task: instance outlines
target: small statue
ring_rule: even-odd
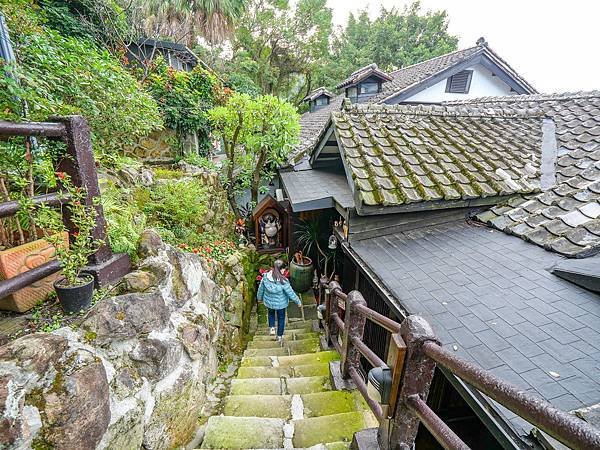
[[[265,213],[259,220],[261,235],[261,242],[264,246],[271,247],[275,247],[279,246],[279,232],[281,229],[281,225],[280,221],[278,217],[271,213]]]

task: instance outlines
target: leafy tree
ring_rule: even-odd
[[[234,21],[240,16],[244,9],[247,0],[136,0],[133,10],[136,6],[143,14],[146,34],[153,37],[162,36],[167,36],[179,42],[181,41],[191,45],[195,43],[199,34],[211,43],[219,43],[232,34]]]
[[[291,104],[271,95],[260,96],[254,99],[247,94],[234,93],[224,106],[214,108],[208,112],[216,134],[222,138],[227,161],[224,176],[224,183],[229,201],[236,215],[241,216],[234,196],[242,189],[250,188],[253,204],[257,203],[261,178],[272,176],[271,171],[285,161],[290,151],[297,141],[299,132],[299,115]]]
[[[416,1],[402,10],[382,8],[379,16],[372,21],[365,10],[355,16],[351,14],[346,27],[342,34],[333,41],[331,58],[321,72],[319,80],[320,84],[332,87],[356,69],[371,63],[377,63],[382,70],[390,71],[413,64],[456,50],[458,39],[448,33],[448,18],[445,11],[422,12],[420,3]]]

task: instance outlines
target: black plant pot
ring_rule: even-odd
[[[67,313],[76,313],[84,309],[88,309],[91,305],[94,287],[94,278],[90,275],[85,274],[79,277],[81,284],[74,286],[70,286],[63,284],[65,281],[65,277],[61,278],[54,282],[54,287],[63,310]]]

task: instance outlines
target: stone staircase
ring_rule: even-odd
[[[259,326],[243,357],[237,376],[232,382],[229,395],[224,400],[223,415],[210,417],[202,445],[202,449],[271,449],[276,448],[347,449],[355,432],[365,428],[376,427],[378,423],[358,391],[337,391],[332,389],[330,378],[329,362],[339,360],[338,352],[321,349],[320,336],[313,326],[313,321],[305,319],[313,315],[307,303],[309,312],[301,311],[300,317],[290,308],[290,318],[284,334],[284,342],[281,347],[268,332],[266,323]],[[262,315],[259,308],[259,324]]]

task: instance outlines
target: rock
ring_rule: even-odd
[[[185,324],[181,330],[181,339],[184,347],[189,356],[193,361],[201,358],[207,354],[210,341],[209,334],[207,328],[189,324]]]
[[[141,339],[138,344],[130,354],[130,358],[135,361],[141,375],[153,380],[161,379],[174,370],[181,358],[182,350],[180,344],[173,340],[162,340],[151,338],[146,339]]]
[[[138,253],[141,258],[145,258],[158,255],[158,252],[166,248],[166,246],[160,237],[160,236],[155,230],[149,229],[143,232],[140,238],[140,242],[138,248]]]
[[[155,274],[150,272],[141,270],[137,270],[129,273],[123,277],[123,282],[125,283],[126,291],[131,292],[144,292],[157,285],[157,278]]]
[[[160,293],[155,292],[146,294],[128,294],[104,300],[96,305],[90,312],[88,318],[80,325],[83,329],[95,334],[95,340],[100,344],[147,335],[152,331],[159,331],[165,328],[169,319],[169,311]]]
[[[194,176],[198,175],[202,175],[204,173],[204,169],[203,169],[199,167],[188,163],[184,161],[180,161],[177,165],[178,169],[185,173],[185,174]]]
[[[138,178],[139,184],[146,187],[152,186],[154,183],[154,178],[153,173],[151,170],[144,168],[143,167],[140,171]]]
[[[95,448],[108,428],[110,420],[109,391],[106,373],[103,364],[89,351],[82,349],[70,349],[65,338],[53,335],[38,333],[18,339],[4,347],[0,353],[0,416],[3,431],[0,435],[0,444],[9,448],[61,448],[68,449]]]

